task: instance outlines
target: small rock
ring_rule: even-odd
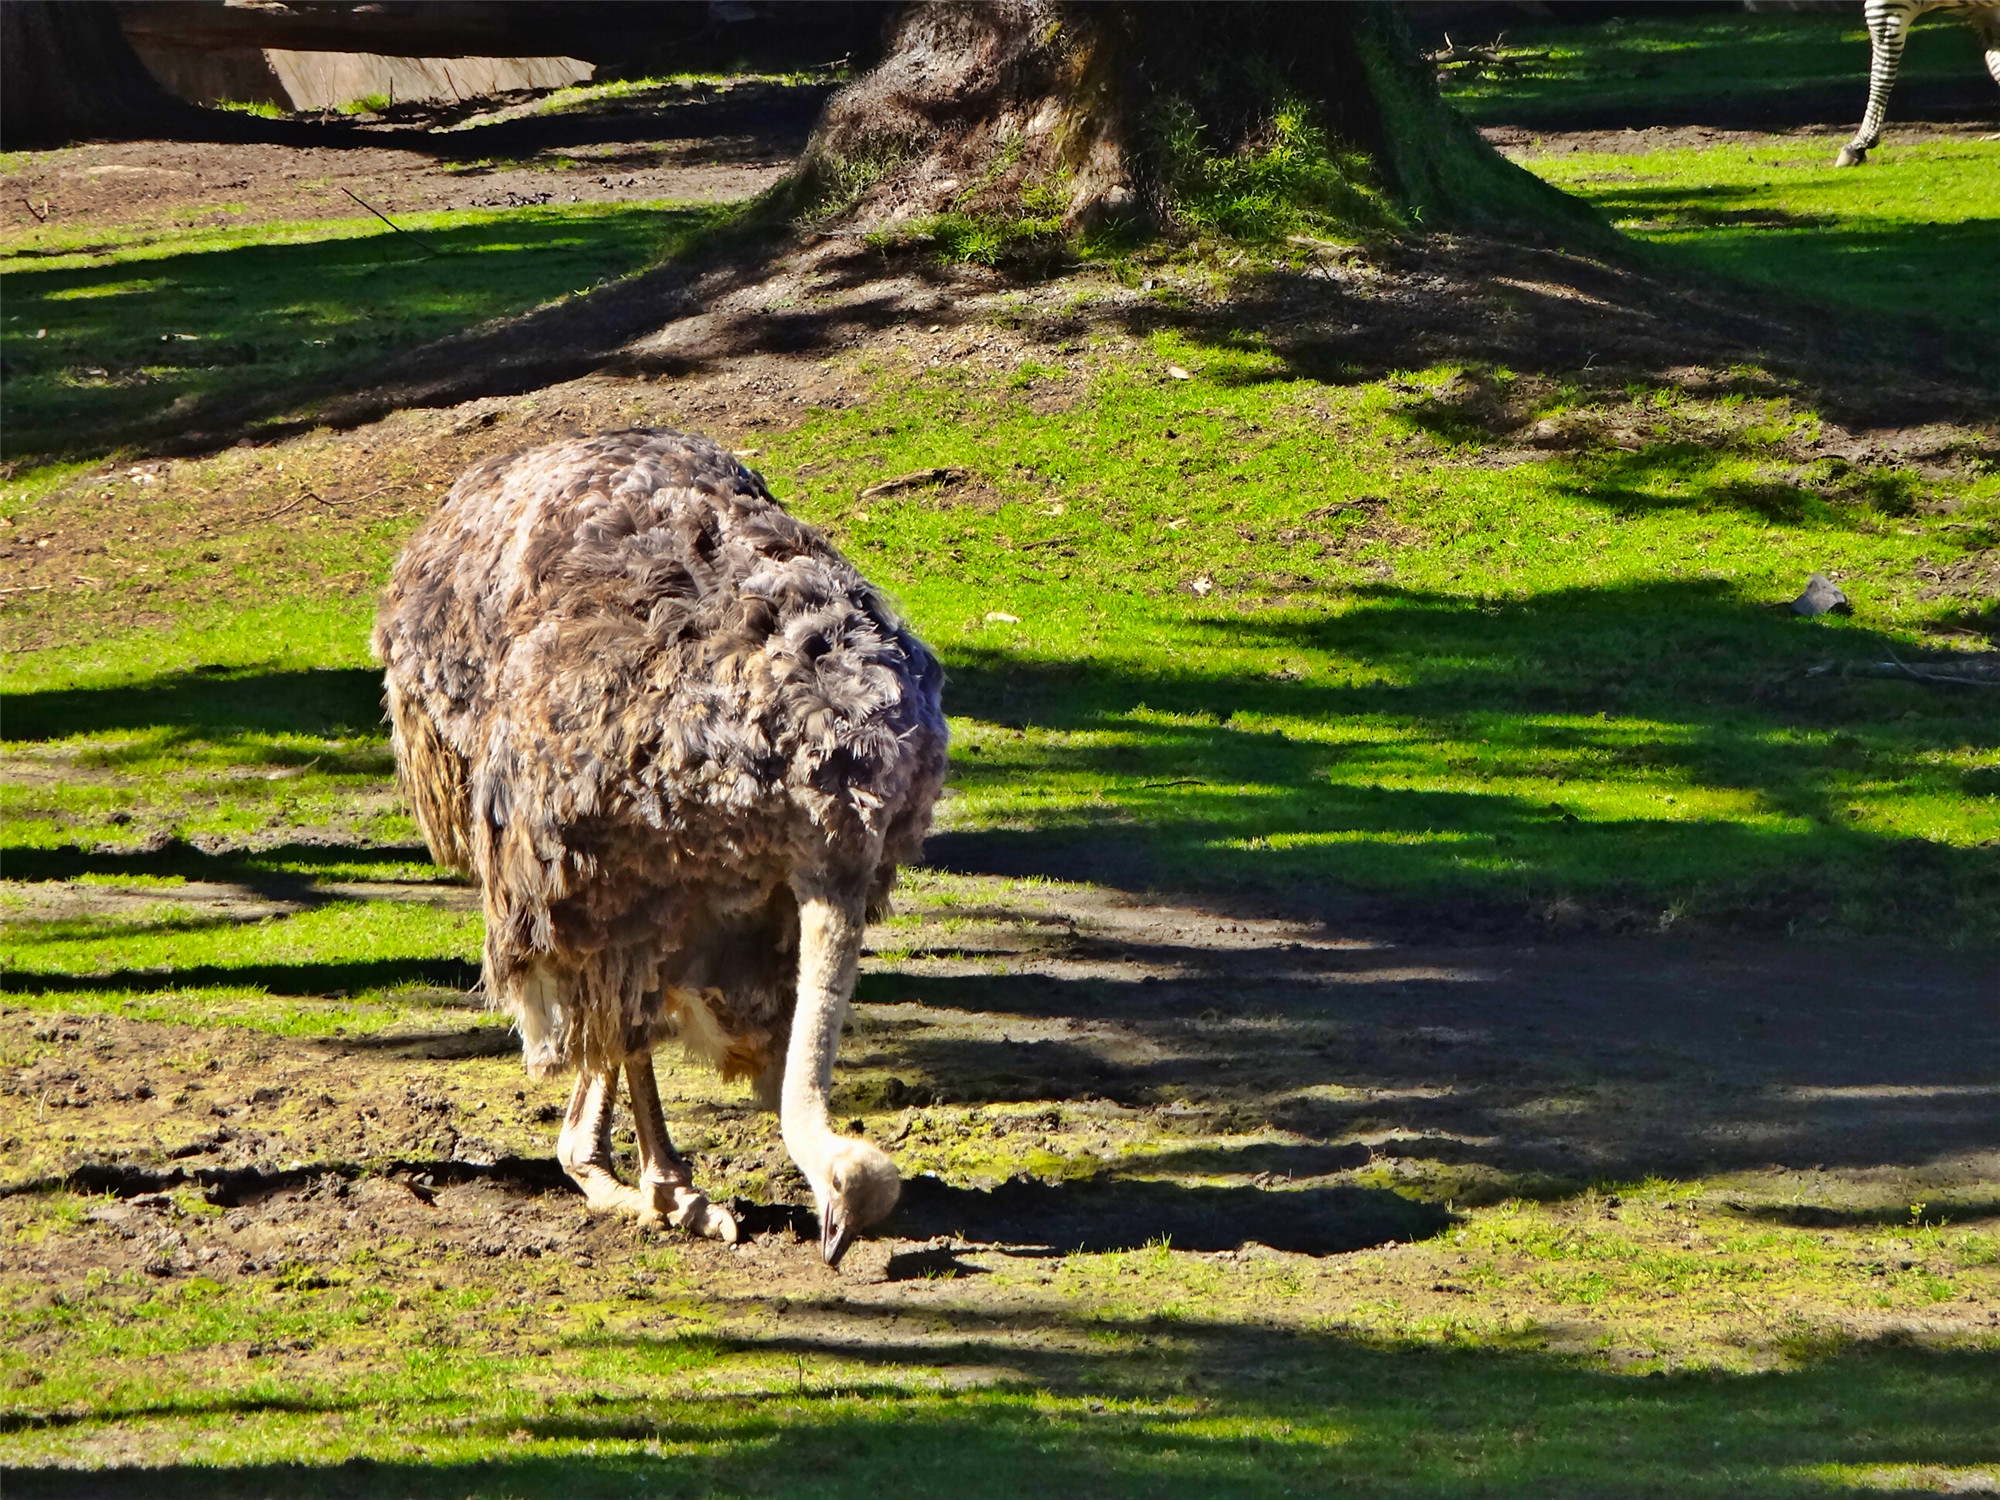
[[[1801,616],[1816,617],[1830,612],[1851,613],[1851,606],[1846,595],[1823,575],[1816,572],[1810,575],[1805,591],[1790,604],[1791,611]]]
[[[1213,591],[1214,583],[1211,576],[1205,573],[1193,579],[1189,585],[1190,591],[1198,597],[1205,597]]]
[[[1020,617],[1007,612],[995,610],[987,612],[984,618],[987,623],[1020,623]]]
[[[1187,381],[1193,378],[1191,372],[1177,365],[1170,365],[1167,369],[1168,376],[1175,380]]]

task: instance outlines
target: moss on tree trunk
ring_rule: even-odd
[[[882,62],[830,101],[793,184],[791,206],[873,227],[953,215],[1032,222],[1074,233],[1124,222],[1141,228],[1237,217],[1305,215],[1305,222],[1479,227],[1542,237],[1602,239],[1609,234],[1593,211],[1506,162],[1442,101],[1389,4],[1066,3],[1062,0],[943,0],[904,11]]]

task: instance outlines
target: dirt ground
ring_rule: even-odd
[[[1147,904],[1100,889],[920,875],[906,921],[873,929],[835,1108],[900,1155],[910,1182],[903,1206],[837,1273],[818,1263],[809,1194],[785,1158],[773,1121],[700,1069],[678,1064],[662,1074],[671,1125],[712,1194],[734,1200],[748,1234],[738,1247],[682,1241],[690,1273],[728,1292],[891,1301],[948,1273],[977,1306],[987,1272],[1072,1250],[1134,1249],[1164,1239],[1189,1252],[1319,1257],[1431,1239],[1459,1206],[1653,1175],[1723,1178],[1734,1219],[1826,1228],[1900,1217],[1913,1200],[1943,1206],[1957,1222],[1991,1216],[2000,1024],[1989,965],[1976,958],[1709,939],[1392,942],[1347,925],[1205,906]],[[0,1075],[12,1188],[55,1180],[115,1195],[87,1212],[88,1230],[10,1248],[13,1272],[60,1283],[101,1268],[215,1278],[334,1275],[362,1250],[421,1243],[446,1277],[546,1259],[584,1288],[630,1277],[631,1226],[590,1216],[550,1159],[563,1085],[526,1080],[510,1038],[461,995],[439,992],[437,1023],[419,1031],[319,1040],[18,1009],[0,1012]],[[176,890],[173,899],[250,921],[288,908],[265,893],[217,884]],[[1970,1298],[1938,1308],[1925,1327],[1944,1334],[2000,1320],[2000,1310]],[[462,887],[355,888],[343,895],[464,904]],[[188,1213],[170,1192],[194,1186],[219,1213]]]
[[[1602,129],[1540,129],[1517,125],[1483,126],[1481,134],[1504,153],[1515,155],[1529,151],[1546,154],[1577,152],[1641,154],[1659,151],[1695,149],[1728,144],[1749,146],[1803,140],[1826,141],[1829,160],[1852,134],[1853,126],[1815,123],[1776,130],[1698,125],[1659,125]],[[1992,139],[1991,131],[1977,124],[1919,122],[1891,124],[1883,129],[1881,143],[1885,147],[1916,145],[1951,139]]]
[[[571,203],[736,201],[753,196],[780,178],[801,146],[824,89],[747,83],[721,88],[674,91],[664,102],[573,118],[500,111],[441,133],[427,128],[427,114],[392,124],[314,131],[284,122],[245,122],[244,134],[266,133],[272,140],[101,142],[24,156],[10,178],[0,245],[13,254],[32,254],[44,231],[91,226],[206,227],[369,216],[368,204],[389,214]]]

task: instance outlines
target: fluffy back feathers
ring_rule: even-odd
[[[487,898],[489,991],[546,1042],[528,1060],[539,1072],[614,1055],[672,1031],[691,984],[742,1027],[782,1041],[797,920],[786,885],[803,868],[885,891],[896,863],[917,854],[943,774],[946,742],[938,663],[844,556],[773,501],[761,479],[707,439],[640,430],[569,442],[482,464],[466,473],[398,562],[375,629],[402,778],[434,855],[479,877]],[[759,963],[718,959],[716,947],[764,944]]]

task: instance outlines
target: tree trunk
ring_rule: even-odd
[[[1598,239],[1609,233],[1592,211],[1504,160],[1440,99],[1391,4],[1152,1],[1148,3],[1075,3],[1071,0],[934,0],[905,10],[883,62],[830,101],[794,183],[795,204],[871,227],[950,214],[1003,218],[1054,213],[1067,231],[1124,222],[1157,228],[1188,212],[1195,179],[1239,180],[1250,197],[1282,178],[1303,151],[1319,151],[1315,192],[1326,198],[1329,173],[1349,177],[1352,217],[1408,227],[1465,226]]]
[[[170,134],[184,122],[192,110],[165,91],[142,64],[122,34],[112,5],[60,0],[6,0],[0,7],[0,147],[15,149],[57,145],[80,139]]]

